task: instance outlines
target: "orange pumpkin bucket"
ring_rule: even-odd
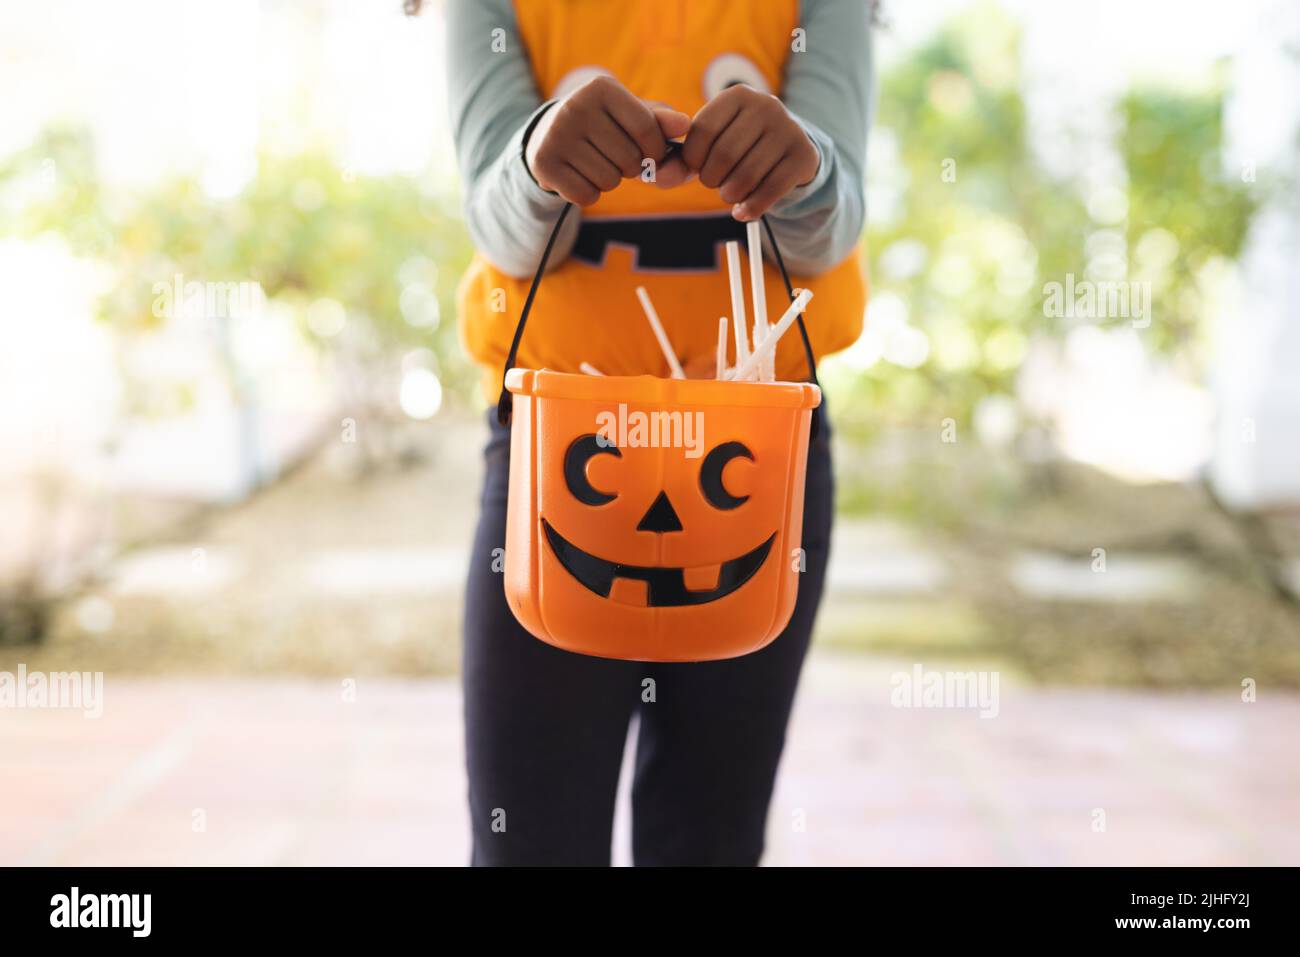
[[[670,379],[648,376],[602,376],[512,368],[528,312],[551,247],[549,243],[523,309],[507,364],[498,414],[503,424],[512,420],[504,579],[507,602],[520,623],[537,638],[568,651],[610,658],[670,662],[724,659],[756,651],[775,639],[789,622],[797,599],[806,462],[814,410],[821,402],[807,336],[799,318],[813,383]]]

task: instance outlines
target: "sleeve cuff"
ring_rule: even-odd
[[[528,120],[512,137],[505,152],[509,158],[507,166],[508,174],[521,195],[531,204],[545,210],[557,210],[566,203],[562,197],[541,187],[537,182],[526,162],[525,153],[528,140],[540,119],[557,101],[551,100],[544,103],[535,110]]]
[[[772,212],[779,216],[788,216],[797,215],[809,211],[802,207],[808,204],[826,185],[832,177],[835,153],[834,145],[829,136],[815,126],[792,113],[792,117],[803,129],[818,151],[819,161],[817,172],[809,183],[795,188],[773,206]]]

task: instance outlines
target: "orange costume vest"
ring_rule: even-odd
[[[729,205],[697,180],[668,191],[631,178],[581,211],[582,225],[572,254],[542,279],[517,361],[519,367],[576,372],[584,360],[608,375],[670,374],[636,299],[634,287],[644,284],[682,364],[715,354],[719,316],[731,316],[723,242],[738,238],[744,251],[744,226],[731,218]],[[798,12],[798,0],[515,0],[518,27],[543,101],[598,71],[610,72],[635,94],[693,115],[715,94],[738,79],[779,93]],[[495,403],[508,350],[530,280],[510,278],[476,255],[459,288],[461,334],[468,352],[484,368],[484,394]],[[815,277],[791,275],[794,286],[815,292],[805,319],[817,358],[851,345],[861,331],[867,291],[858,247],[842,263]],[[782,338],[776,360],[777,379],[803,380],[808,371],[798,334]],[[790,301],[776,268],[769,262],[765,268],[769,319],[774,322]]]

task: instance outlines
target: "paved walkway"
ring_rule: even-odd
[[[1259,703],[1243,704],[1234,692],[1167,694],[1025,688],[1002,680],[997,718],[983,719],[972,709],[912,710],[891,707],[891,677],[913,664],[822,651],[810,661],[771,818],[768,864],[1300,864],[1300,752],[1293,741],[1300,722],[1300,695],[1261,693]],[[458,690],[453,680],[360,679],[351,703],[333,680],[109,680],[103,717],[93,721],[71,712],[0,710],[0,864],[460,864],[467,858]],[[626,793],[615,838],[615,861],[627,862]]]

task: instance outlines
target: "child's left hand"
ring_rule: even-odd
[[[755,220],[796,187],[812,182],[818,171],[820,160],[819,150],[777,97],[740,84],[721,91],[695,115],[680,154],[687,168],[697,174],[706,187],[718,188],[723,201],[733,205],[732,216],[739,221]]]

